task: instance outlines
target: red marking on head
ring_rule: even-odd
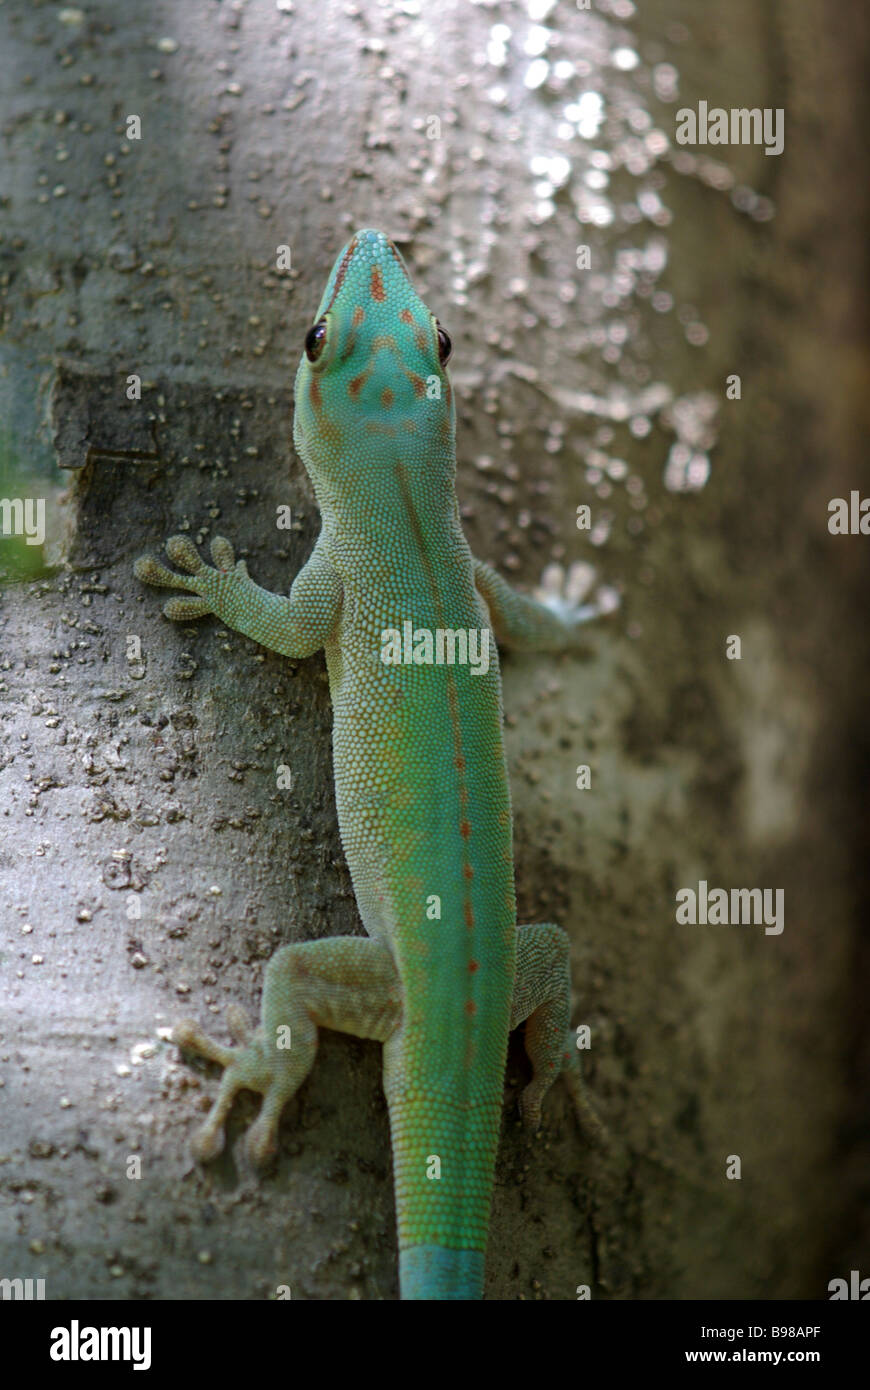
[[[352,317],[352,325],[357,326],[363,322],[365,315],[365,311],[361,306],[357,306],[354,310]]]
[[[347,249],[338,270],[334,287],[329,303],[326,307],[327,312],[331,307],[342,285],[352,256],[357,246],[357,238],[354,236]]]
[[[416,397],[420,398],[426,395],[426,385],[424,380],[415,373],[409,373],[409,379],[412,385]]]
[[[384,408],[390,408],[394,402],[395,397],[392,389],[386,386],[381,393],[381,402]]]
[[[409,309],[405,308],[399,311],[399,320],[409,325],[414,325],[415,321],[413,315]]]
[[[461,753],[456,755],[454,761],[454,765],[460,773],[464,773],[466,769],[466,761],[463,755]]]
[[[463,838],[468,839],[471,833],[471,826],[469,821],[464,818],[460,825],[460,832]]]
[[[410,279],[401,257],[392,242],[388,240],[387,244],[390,252],[393,256],[400,268],[406,280],[410,284]]]
[[[471,1017],[475,1015],[477,1011],[477,1006],[473,1000],[467,1000],[464,1006],[464,1010],[467,1016]]]
[[[352,399],[357,399],[359,395],[365,380],[365,374],[360,374],[352,379],[348,386],[348,393]]]
[[[425,353],[429,349],[430,341],[424,330],[418,325],[415,329],[415,341],[418,349],[421,353]]]
[[[379,302],[383,302],[386,298],[380,266],[375,265],[372,270],[370,290],[372,298]]]
[[[464,903],[464,919],[466,927],[473,930],[475,924],[473,910],[471,903],[467,899]]]
[[[317,377],[312,375],[310,379],[309,390],[309,398],[312,406],[316,412],[320,412],[322,405],[322,400],[319,381]]]
[[[479,968],[479,962],[473,959],[468,961],[468,969],[470,973],[475,973]]]
[[[473,879],[474,875],[473,867],[466,862],[463,866],[463,875],[465,879],[469,880]]]

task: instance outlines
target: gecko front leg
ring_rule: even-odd
[[[583,566],[575,565],[565,575],[560,566],[550,566],[544,574],[537,598],[519,593],[485,562],[475,560],[474,571],[475,584],[489,611],[496,640],[500,645],[520,651],[563,651],[574,645],[579,630],[585,623],[618,608],[619,598],[615,590],[604,587],[598,590],[595,603],[580,603],[584,584]]]
[[[166,548],[170,561],[184,572],[171,571],[149,555],[138,558],[133,568],[138,579],[154,586],[185,589],[198,597],[170,599],[164,606],[164,616],[175,621],[187,621],[212,613],[229,626],[281,655],[298,658],[309,656],[322,647],[335,628],[341,605],[342,585],[318,541],[309,560],[296,577],[289,598],[261,588],[250,578],[244,560],[236,562],[230,541],[218,536],[212,540],[211,551],[214,567],[206,565],[188,538],[176,535],[167,540]]]

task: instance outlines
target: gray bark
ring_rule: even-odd
[[[44,496],[51,530],[40,569],[32,548],[2,541],[2,991],[0,995],[0,1276],[46,1277],[48,1298],[260,1299],[289,1284],[294,1298],[394,1298],[398,1292],[389,1140],[376,1045],[324,1033],[314,1073],[287,1111],[276,1171],[259,1181],[238,1169],[233,1147],[257,1103],[238,1105],[225,1158],[203,1172],[188,1158],[187,1140],[217,1078],[179,1058],[166,1030],[191,1012],[219,1032],[227,1003],[257,1011],[264,963],[280,943],[360,930],[337,830],[331,780],[330,711],[322,659],[291,664],[208,621],[180,630],[132,577],[132,560],[174,532],[230,536],[260,584],[285,592],[317,536],[317,509],[291,443],[292,373],[333,257],[355,226],[380,225],[399,240],[424,295],[453,335],[459,412],[459,486],[471,547],[522,587],[535,584],[546,560],[589,559],[625,595],[620,613],[591,629],[581,658],[505,658],[504,675],[521,921],[557,920],[571,935],[577,1021],[593,1027],[586,1075],[617,1142],[608,1155],[584,1148],[561,1090],[547,1100],[543,1135],[529,1140],[516,1125],[515,1098],[528,1073],[520,1044],[511,1047],[488,1265],[489,1298],[648,1298],[822,1297],[859,1248],[841,1235],[857,1202],[867,1144],[844,1142],[854,1115],[843,1058],[854,1049],[860,879],[852,779],[865,640],[857,540],[827,534],[827,500],[861,487],[859,441],[867,416],[862,316],[846,289],[859,278],[868,183],[849,102],[866,48],[866,19],[754,0],[716,6],[661,0],[628,25],[560,3],[546,21],[557,38],[545,83],[525,87],[527,22],[516,7],[310,4],[124,3],[61,18],[55,8],[8,3],[0,9],[4,59],[0,436],[4,496]],[[676,106],[784,107],[787,147],[777,159],[755,146],[700,152],[692,169],[647,150],[645,170],[616,170],[598,196],[616,211],[610,225],[580,221],[591,149],[626,158],[624,139],[673,129]],[[712,886],[785,888],[785,931],[676,924],[674,893],[703,879]],[[585,90],[603,92],[609,118],[595,138],[559,145],[560,109]],[[713,467],[704,489],[680,494],[662,480],[670,449],[685,442]],[[610,540],[596,547],[573,524],[577,504],[610,516]],[[625,461],[631,484],[586,473],[590,449]],[[646,249],[632,288],[610,291],[619,252]],[[514,30],[504,67],[479,62],[496,22]],[[550,164],[551,198],[528,160],[565,151],[571,171]],[[680,70],[680,100],[660,100],[669,79],[663,63]],[[293,769],[293,790],[275,791],[277,764]],[[294,530],[274,529],[279,505],[293,507]],[[280,244],[292,248],[291,273],[274,270]],[[591,766],[592,789],[575,789],[578,764]],[[125,397],[131,373],[143,380],[141,403]],[[730,634],[742,637],[742,660],[725,659]],[[742,1180],[726,1179],[727,1156],[741,1156]],[[741,400],[724,397],[730,373],[741,375]],[[142,140],[125,139],[129,115],[141,116]],[[671,312],[650,308],[652,293],[671,294]],[[576,267],[578,244],[590,245],[591,270]],[[649,432],[627,430],[620,401]],[[637,47],[636,69],[612,54]]]

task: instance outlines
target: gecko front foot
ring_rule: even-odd
[[[252,1034],[241,1009],[228,1010],[228,1026],[236,1046],[227,1047],[208,1036],[195,1021],[185,1019],[173,1029],[173,1039],[180,1047],[190,1049],[225,1068],[218,1095],[206,1120],[193,1138],[192,1147],[195,1158],[204,1163],[216,1158],[224,1148],[226,1119],[240,1090],[250,1090],[263,1094],[264,1100],[259,1116],[248,1132],[246,1146],[248,1158],[256,1166],[262,1166],[277,1150],[277,1129],[282,1109],[299,1084],[280,1050],[267,1049],[260,1029]]]
[[[181,588],[201,597],[195,598],[172,598],[163,607],[164,616],[175,621],[186,621],[215,612],[220,590],[230,575],[237,575],[249,579],[244,561],[235,561],[233,548],[229,541],[221,537],[212,538],[210,549],[215,568],[204,563],[189,538],[174,534],[165,544],[169,560],[187,573],[180,573],[170,570],[150,555],[140,557],[134,564],[134,572],[141,581],[158,587]]]
[[[539,586],[535,591],[536,599],[558,617],[567,625],[572,628],[613,611],[620,606],[619,592],[610,586],[599,586],[591,602],[582,602],[591,588],[595,575],[594,567],[582,562],[576,562],[566,572],[560,564],[551,564],[543,572]]]

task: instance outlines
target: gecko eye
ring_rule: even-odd
[[[452,341],[449,335],[436,319],[436,324],[439,358],[442,367],[446,365],[452,353],[453,348]]]
[[[306,334],[304,344],[305,353],[309,362],[314,363],[320,357],[327,335],[327,324],[325,316],[311,327]]]

